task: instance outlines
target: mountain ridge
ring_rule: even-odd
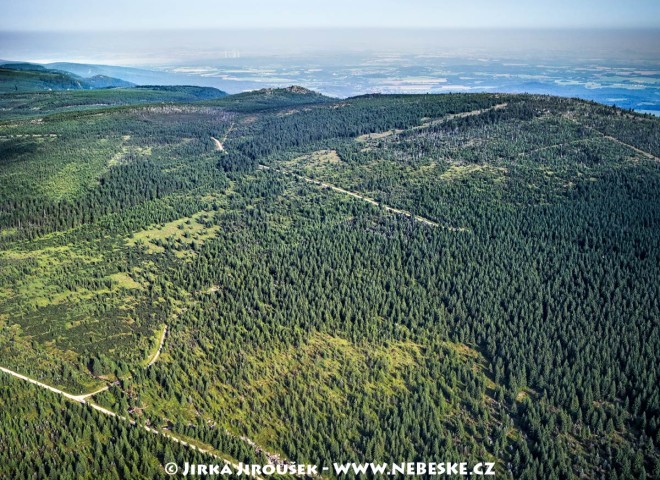
[[[103,75],[96,75],[86,78],[60,70],[48,68],[42,65],[24,62],[0,63],[0,92],[52,91],[67,90],[78,90],[123,87],[133,87],[133,83],[120,79]]]

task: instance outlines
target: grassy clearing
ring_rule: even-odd
[[[110,160],[121,153],[120,141],[101,139],[86,139],[65,137],[31,138],[14,138],[0,142],[0,149],[8,161],[0,172],[0,194],[13,192],[13,196],[22,195],[31,197],[40,196],[52,201],[75,198],[94,185],[100,175],[106,171]]]
[[[121,288],[130,289],[141,289],[144,287],[132,278],[129,274],[121,272],[113,274],[108,277]]]
[[[175,399],[153,394],[161,389],[141,388],[142,407],[152,415],[171,420],[196,421],[198,414],[207,417],[209,421],[219,421],[237,436],[247,434],[258,444],[275,450],[279,450],[278,438],[287,427],[281,411],[276,407],[288,394],[301,395],[301,389],[307,392],[303,394],[315,408],[334,412],[333,415],[345,417],[349,415],[351,399],[359,393],[374,399],[391,399],[408,393],[407,379],[422,360],[422,347],[412,342],[395,342],[385,345],[357,345],[343,338],[321,333],[313,333],[304,345],[270,351],[261,350],[245,355],[245,383],[234,386],[220,382],[212,382],[209,391],[202,396],[193,391],[188,392],[189,401],[182,404]],[[199,350],[197,374],[212,378],[224,367],[208,364],[204,354]],[[369,371],[368,381],[357,383],[350,380]],[[154,344],[151,356],[159,345]],[[236,429],[241,424],[246,430]]]
[[[120,357],[141,357],[140,348],[149,349],[148,338],[143,332],[151,329],[149,317],[137,312],[145,312],[140,299],[143,288],[136,268],[117,273],[117,261],[121,262],[122,255],[107,245],[101,247],[96,243],[56,245],[44,237],[39,248],[32,242],[21,242],[11,249],[0,251],[0,311],[5,321],[0,337],[0,364],[12,366],[19,371],[42,375],[46,372],[52,372],[51,383],[69,388],[87,386],[87,368],[80,364],[80,355],[84,356],[93,352]],[[55,366],[63,363],[74,366],[65,377],[59,376],[61,370]],[[35,365],[39,366],[39,372],[32,371]],[[11,339],[7,337],[9,331],[13,332]]]
[[[335,150],[318,150],[306,155],[299,156],[283,163],[288,167],[293,167],[305,169],[306,168],[311,168],[327,166],[339,165],[343,163],[343,162]]]
[[[421,347],[411,342],[397,342],[386,346],[366,345],[358,346],[345,339],[326,334],[315,333],[301,347],[267,352],[263,351],[248,357],[250,382],[241,388],[251,397],[259,399],[258,403],[268,410],[293,388],[300,389],[302,384],[311,385],[308,395],[310,402],[331,410],[337,416],[346,416],[351,400],[358,390],[364,395],[375,398],[390,398],[408,392],[405,380],[407,370],[416,368],[421,356]],[[250,425],[250,434],[257,443],[276,447],[277,434],[285,428],[285,422],[278,411],[264,411],[265,415],[258,419],[251,418],[251,403],[237,402],[233,389],[226,388],[216,390],[222,404],[230,406],[230,417],[239,422]],[[365,383],[353,384],[349,379],[360,372],[373,372]]]
[[[165,250],[164,244],[177,244],[181,247],[185,248],[191,246],[193,242],[202,243],[206,240],[215,236],[219,230],[218,226],[206,227],[205,222],[210,221],[216,212],[205,211],[201,211],[190,217],[186,217],[134,233],[126,240],[126,244],[131,247],[138,245],[145,245],[147,253],[152,254],[163,253]],[[178,249],[176,253],[178,257],[184,257],[192,253],[190,250]]]
[[[466,165],[451,165],[440,175],[440,179],[447,181],[454,181],[464,179],[464,178],[478,174],[485,174],[494,177],[495,180],[503,179],[507,172],[506,168],[494,167],[490,165],[482,164],[468,164]]]
[[[17,229],[15,228],[3,228],[5,229],[0,229],[0,237],[8,237],[13,236],[17,233]]]
[[[448,342],[444,342],[444,344],[447,348],[457,354],[463,360],[472,364],[472,370],[483,374],[486,387],[491,391],[497,388],[497,384],[491,379],[488,362],[486,360],[478,351],[464,344],[460,343]]]
[[[130,136],[127,135],[122,137],[123,144],[120,150],[115,153],[108,161],[108,167],[120,165],[126,161],[125,159],[129,153],[134,155],[136,157],[148,157],[152,156],[153,151],[153,147],[128,146],[124,143],[130,140]]]
[[[4,292],[1,296],[11,300],[13,308],[0,302],[0,309],[10,311],[27,307],[41,307],[49,305],[59,304],[74,297],[80,300],[89,297],[90,291],[83,288],[79,289],[75,292],[63,290],[56,279],[61,270],[75,266],[90,266],[100,261],[102,257],[96,256],[91,253],[67,246],[59,246],[30,251],[10,250],[0,252],[0,265],[3,265],[3,274],[0,291]]]

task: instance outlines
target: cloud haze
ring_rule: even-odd
[[[0,30],[13,31],[131,30],[221,28],[373,27],[440,28],[660,28],[660,2],[656,0],[469,0],[336,0],[332,2],[317,2],[306,0],[243,0],[239,1],[211,0],[115,0],[111,2],[92,0],[1,0]]]

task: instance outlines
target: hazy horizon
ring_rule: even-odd
[[[45,63],[61,62],[145,68],[159,73],[147,74],[109,68],[67,67],[82,75],[104,74],[139,83],[188,84],[211,86],[233,93],[258,88],[297,84],[337,97],[368,93],[527,92],[579,97],[643,111],[660,111],[660,1],[634,0],[629,2],[582,0],[548,2],[507,0],[496,3],[480,0],[462,4],[437,0],[412,0],[404,4],[391,0],[340,0],[327,7],[300,0],[284,0],[276,4],[257,0],[245,0],[241,3],[204,0],[169,2],[119,0],[110,7],[77,0],[65,0],[55,3],[39,0],[16,3],[0,0],[4,7],[0,25],[0,60]]]
[[[576,59],[615,61],[654,61],[660,57],[660,29],[483,29],[393,28],[257,29],[236,29],[190,30],[75,32],[34,32],[0,31],[0,57],[4,60],[44,63],[61,61],[129,66],[152,66],[195,63],[206,60],[216,60],[229,51],[242,57],[324,55],[372,52],[457,57],[468,55],[492,55],[525,58],[553,58],[557,56]]]
[[[61,31],[138,29],[144,31],[157,29],[180,28],[190,29],[276,27],[287,28],[314,27],[428,27],[439,28],[454,27],[482,28],[503,27],[542,28],[633,28],[660,28],[660,3],[655,0],[557,0],[550,2],[535,0],[473,0],[469,3],[450,0],[410,0],[404,3],[396,0],[335,0],[331,5],[299,0],[281,0],[277,2],[265,2],[261,0],[224,1],[220,0],[190,0],[183,2],[168,0],[115,0],[112,4],[91,2],[84,0],[63,0],[56,2],[45,0],[28,0],[20,2],[0,0],[4,12],[0,22],[0,30]]]

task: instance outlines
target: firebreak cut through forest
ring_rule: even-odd
[[[88,395],[82,404],[5,373],[0,373],[0,476],[4,478],[167,478],[162,466],[168,462],[242,462],[292,461],[330,466],[332,462],[495,461],[498,478],[535,479],[595,478],[622,479],[660,478],[659,428],[660,208],[660,119],[578,100],[543,96],[474,94],[426,95],[372,95],[336,100],[296,87],[226,96],[214,89],[146,88],[6,94],[0,95],[0,366],[73,395]],[[173,437],[200,447],[206,454],[175,442]],[[94,405],[124,418],[108,416]]]

